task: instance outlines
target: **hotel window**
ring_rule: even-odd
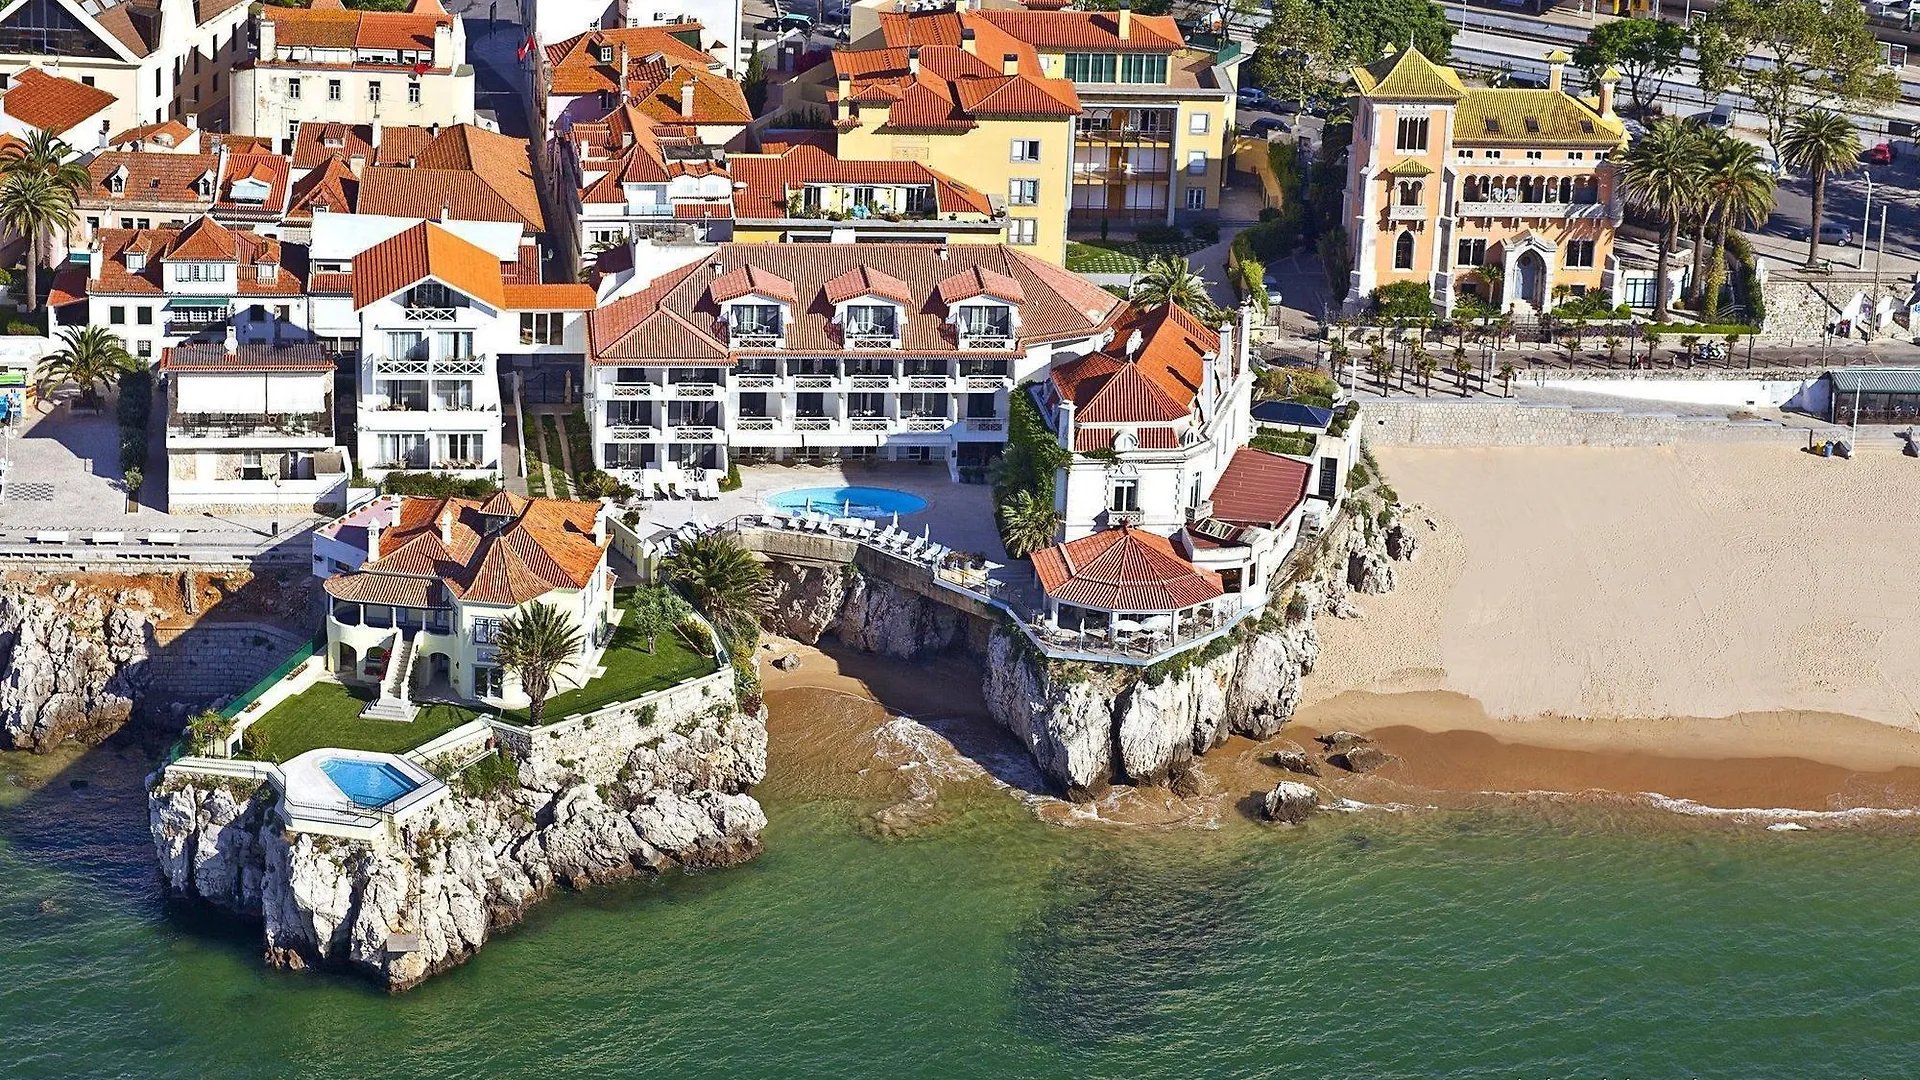
[[[768,395],[764,392],[741,392],[738,397],[737,413],[739,418],[763,419],[769,417],[768,406]]]
[[[331,78],[328,82],[328,88],[327,97],[329,101],[337,102],[342,100],[342,84],[341,80]]]
[[[1186,171],[1189,176],[1204,176],[1207,171],[1207,154],[1203,151],[1193,151],[1189,153],[1186,165]]]
[[[729,317],[730,335],[735,336],[779,336],[781,332],[781,311],[779,305],[735,304],[730,308]]]
[[[877,337],[893,338],[897,333],[896,308],[886,304],[856,305],[847,306],[844,322],[846,336]]]
[[[428,465],[428,442],[425,434],[380,434],[378,438],[379,467],[392,467],[423,468]]]
[[[302,95],[302,88],[301,79],[297,77],[290,77],[287,82],[287,89],[286,93],[287,99],[296,101],[301,99]]]
[[[1191,210],[1205,209],[1206,190],[1202,188],[1194,187],[1186,190],[1186,207]]]
[[[1010,337],[1012,330],[1011,308],[1000,305],[970,305],[959,309],[959,325],[963,336],[973,337],[977,336]]]
[[[150,359],[152,355],[152,341],[143,339],[136,343],[136,357],[143,359]]]
[[[257,450],[242,451],[241,480],[261,480],[266,478],[263,465],[261,452]]]
[[[1396,150],[1400,152],[1425,152],[1428,146],[1430,120],[1425,117],[1399,117],[1397,125]]]
[[[563,312],[521,312],[520,317],[520,344],[525,345],[547,345],[559,343],[563,337]]]
[[[1490,149],[1486,151],[1486,158],[1494,160],[1498,160],[1502,158],[1502,151]]]
[[[425,359],[425,342],[422,334],[418,332],[389,332],[388,337],[388,357],[395,359]]]
[[[1485,264],[1487,242],[1485,238],[1460,238],[1457,250],[1457,265],[1469,267],[1477,267]]]
[[[441,436],[441,462],[446,464],[459,463],[474,463],[476,467],[483,460],[484,450],[484,436],[479,433],[460,433]]]
[[[1196,112],[1190,116],[1190,134],[1206,134],[1209,129],[1209,114],[1202,112]]]
[[[1535,161],[1544,160],[1544,152],[1537,150],[1529,150],[1525,152],[1526,160]]]
[[[381,100],[381,83],[377,80],[368,82],[367,89],[367,102],[378,104]]]
[[[123,325],[126,321],[126,308],[123,306],[116,305],[109,307],[109,323],[113,325]]]
[[[1008,243],[1016,245],[1030,246],[1037,243],[1037,220],[1026,218],[1009,218],[1008,223]]]
[[[1139,480],[1131,478],[1115,480],[1110,484],[1108,506],[1109,511],[1127,513],[1139,511]]]
[[[1456,152],[1458,158],[1463,159],[1471,159],[1475,157],[1475,151],[1471,149],[1461,149]]]
[[[1590,268],[1594,266],[1595,244],[1594,240],[1574,240],[1567,243],[1565,265],[1570,268]]]
[[[474,692],[476,697],[487,698],[500,698],[504,696],[504,669],[496,666],[476,666],[474,670]]]
[[[422,97],[421,84],[418,79],[413,79],[408,81],[407,92],[407,99],[410,104],[417,105],[421,103]]]
[[[1394,268],[1398,270],[1412,270],[1414,265],[1415,243],[1413,235],[1410,231],[1403,231],[1398,238],[1395,245]]]
[[[432,384],[433,398],[438,409],[456,411],[465,411],[473,409],[473,385],[471,380],[456,379],[454,380],[434,380]]]
[[[141,325],[151,325],[153,322],[153,307],[144,305],[135,309],[136,322]]]
[[[1163,84],[1167,82],[1168,58],[1163,54],[1148,54],[1130,53],[1121,56],[1120,69],[1120,82],[1135,84]]]
[[[1038,179],[1019,178],[1011,180],[1009,184],[1009,205],[1036,205],[1038,197]]]
[[[1040,161],[1040,140],[1034,139],[1016,139],[1011,142],[1010,161]]]
[[[1581,151],[1572,151],[1567,154],[1568,160],[1579,161],[1584,161],[1586,156],[1585,152]]]

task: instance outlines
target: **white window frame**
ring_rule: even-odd
[[[1015,139],[1011,141],[1010,156],[1010,161],[1039,161],[1041,153],[1041,140],[1035,139]]]
[[[1195,112],[1190,116],[1189,133],[1197,135],[1209,133],[1209,114],[1205,112]]]
[[[1190,210],[1204,210],[1206,206],[1206,192],[1204,188],[1196,187],[1188,187],[1186,191],[1186,208]]]
[[[1029,218],[1009,217],[1008,222],[1008,243],[1013,245],[1030,246],[1037,244],[1037,219]]]
[[[1037,205],[1039,190],[1039,180],[1035,178],[1014,178],[1009,181],[1009,189],[1008,204],[1016,206],[1028,206]]]
[[[1190,176],[1205,176],[1208,168],[1208,157],[1205,151],[1189,151],[1186,166],[1186,173]]]

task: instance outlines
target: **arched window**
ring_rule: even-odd
[[[1402,231],[1396,242],[1394,264],[1395,269],[1402,270],[1413,270],[1414,262],[1415,241],[1411,231]]]
[[[1415,207],[1421,205],[1423,182],[1418,180],[1399,181],[1399,205],[1405,207]]]

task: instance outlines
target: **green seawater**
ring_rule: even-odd
[[[951,819],[895,841],[862,825],[870,806],[768,795],[767,853],[748,866],[562,896],[460,969],[395,998],[343,977],[264,970],[256,933],[162,909],[149,865],[137,753],[99,750],[61,767],[0,756],[0,1077],[44,1078],[839,1077],[1889,1077],[1920,1073],[1920,948],[1913,943],[1920,857],[1911,838],[1854,831],[1803,833],[1646,827],[1510,812],[1325,815],[1303,830],[1066,829],[1043,824],[1011,796],[955,800]]]

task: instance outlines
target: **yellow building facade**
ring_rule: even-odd
[[[1501,310],[1524,315],[1549,310],[1564,295],[1620,291],[1619,268],[1613,252],[1614,232],[1623,215],[1614,159],[1626,144],[1626,131],[1612,104],[1617,73],[1607,72],[1594,99],[1583,99],[1563,89],[1564,53],[1550,53],[1547,89],[1468,89],[1451,69],[1410,50],[1355,70],[1354,130],[1344,205],[1352,270],[1346,302],[1350,311],[1363,308],[1377,288],[1400,282],[1425,284],[1444,313],[1470,294]]]

